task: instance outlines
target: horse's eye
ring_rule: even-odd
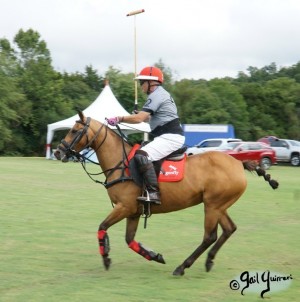
[[[76,134],[77,132],[77,130],[73,129],[71,131],[72,134]]]

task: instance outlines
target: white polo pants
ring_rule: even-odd
[[[152,141],[140,149],[148,153],[148,158],[152,161],[156,161],[161,159],[167,156],[173,152],[183,147],[183,145],[185,141],[185,137],[181,135],[177,134],[164,134],[162,135],[157,137]]]

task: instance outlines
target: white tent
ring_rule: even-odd
[[[93,103],[84,110],[83,111],[84,114],[103,123],[105,122],[105,118],[116,116],[120,116],[129,115],[129,114],[121,105],[113,94],[109,85],[106,85],[100,94]],[[49,159],[51,158],[51,144],[55,131],[69,129],[73,127],[75,123],[75,121],[79,119],[78,114],[77,114],[69,118],[49,125],[48,123],[47,130],[46,158]],[[127,125],[123,123],[119,125],[126,135],[127,134],[141,132],[150,132],[150,128],[147,123],[143,123],[131,125],[127,124],[129,127],[125,126]]]

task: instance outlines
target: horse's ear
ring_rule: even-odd
[[[81,121],[84,122],[85,118],[85,117],[82,111],[81,110],[77,110],[79,116]]]

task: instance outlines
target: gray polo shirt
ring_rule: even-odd
[[[158,86],[150,95],[149,93],[147,100],[142,109],[144,111],[149,112],[151,115],[149,123],[152,132],[157,126],[161,126],[177,118],[178,118],[177,109],[175,102],[171,96],[162,86]]]

